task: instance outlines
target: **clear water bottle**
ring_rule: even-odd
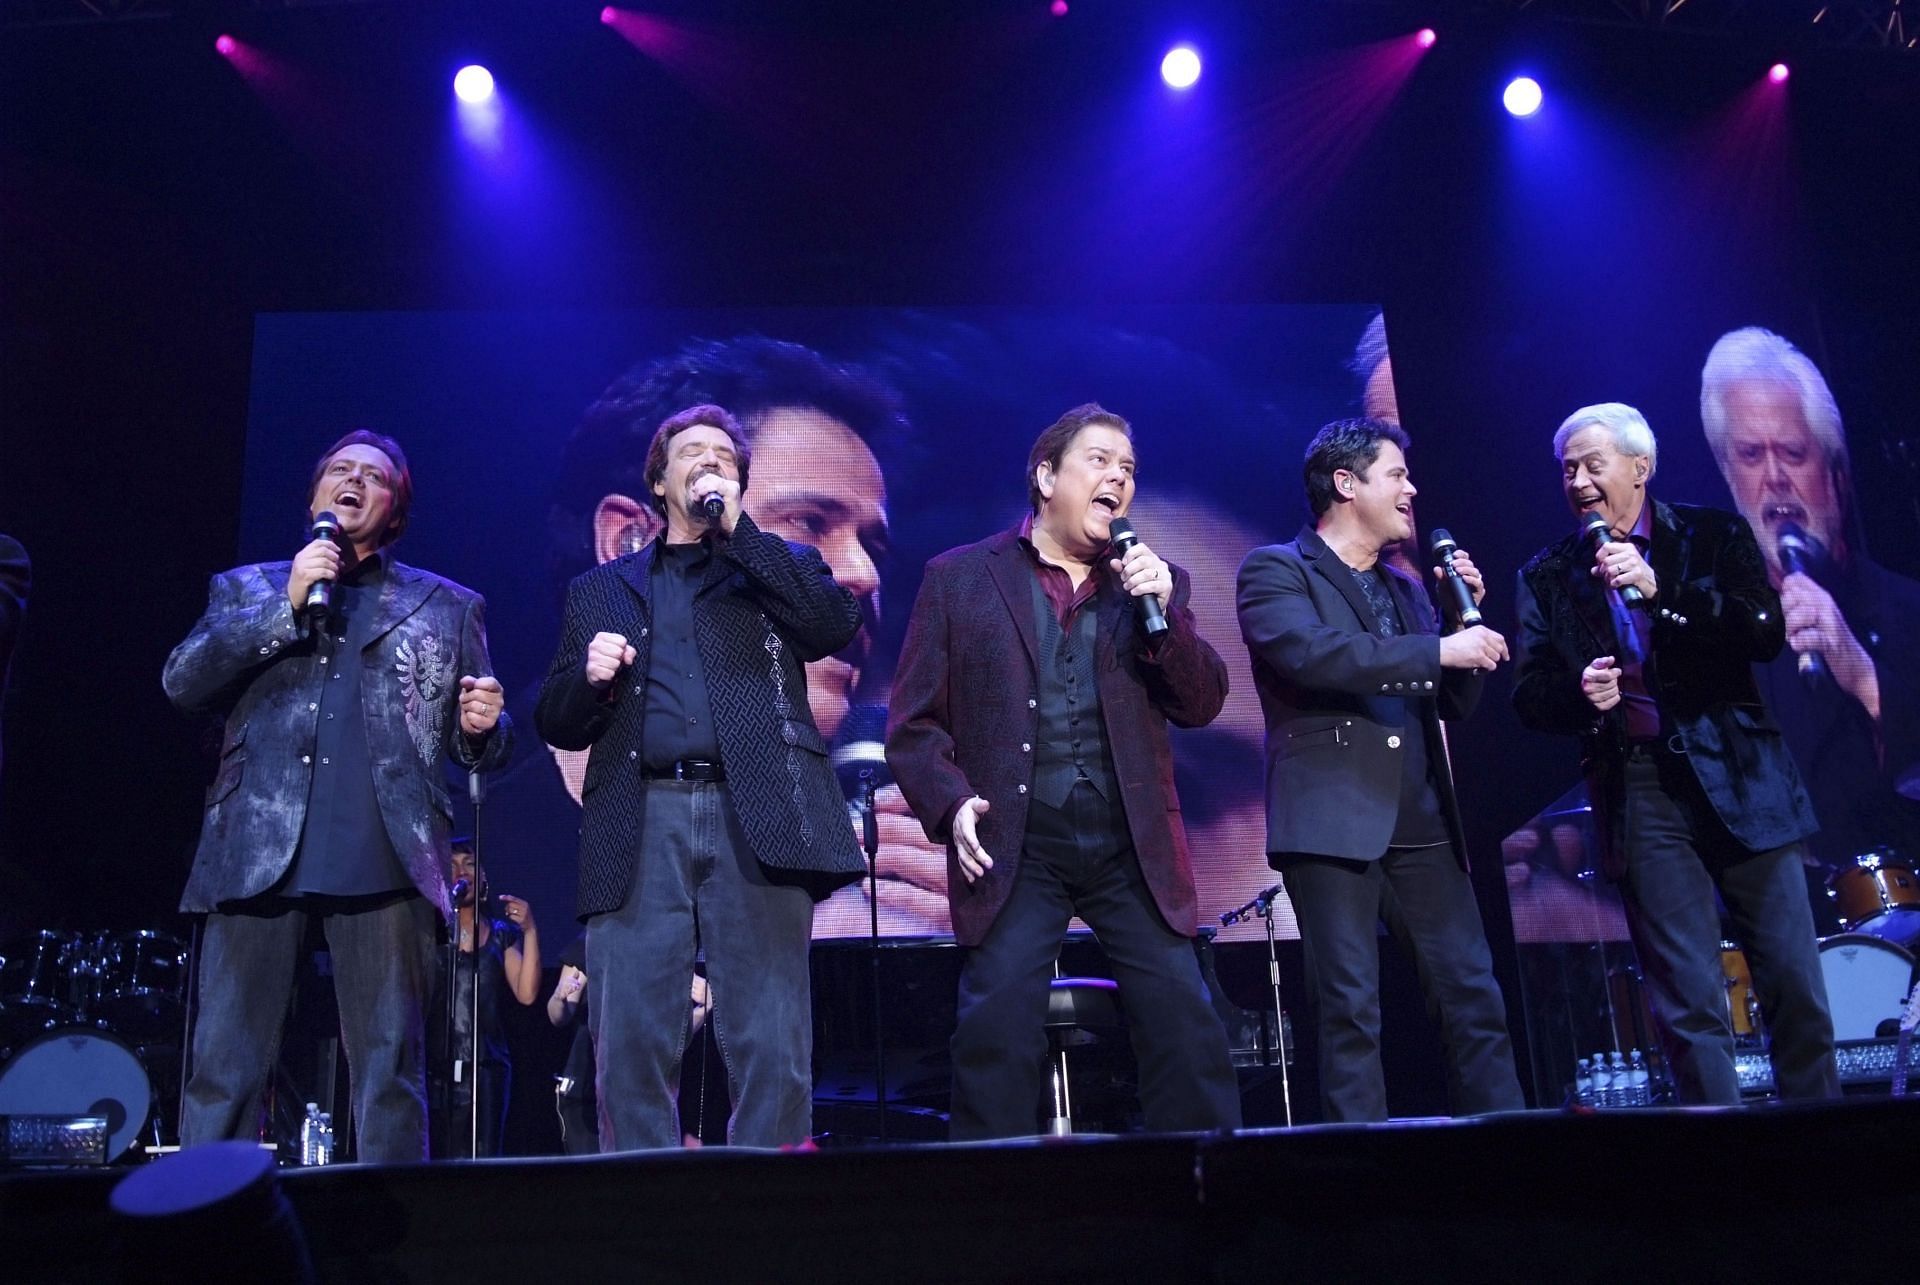
[[[1574,1083],[1574,1098],[1577,1105],[1583,1107],[1594,1107],[1592,1070],[1589,1058],[1578,1058]]]
[[[329,1164],[333,1162],[334,1140],[330,1114],[320,1112],[316,1103],[309,1102],[306,1106],[306,1114],[301,1127],[301,1165],[306,1166]]]
[[[1607,1107],[1612,1105],[1612,1078],[1605,1053],[1596,1052],[1591,1059],[1592,1069],[1592,1091],[1593,1105],[1597,1107]]]
[[[1634,1105],[1627,1063],[1623,1054],[1617,1050],[1611,1054],[1610,1069],[1610,1098],[1609,1105],[1616,1107],[1628,1107]]]
[[[1631,1051],[1629,1073],[1631,1106],[1650,1106],[1652,1101],[1649,1069],[1640,1050],[1636,1048]]]

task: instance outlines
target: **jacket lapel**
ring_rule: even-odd
[[[1032,608],[1032,570],[1025,563],[1026,553],[1019,545],[1018,536],[1004,535],[990,547],[989,571],[1006,604],[1026,651],[1030,665],[1037,665],[1038,648]]]
[[[419,609],[432,594],[435,584],[431,577],[397,562],[390,563],[374,613],[374,621],[367,645],[371,645]]]
[[[1315,572],[1339,592],[1354,614],[1355,623],[1362,632],[1375,633],[1375,625],[1371,609],[1355,582],[1352,572],[1338,558],[1312,527],[1305,527],[1301,532],[1296,542],[1302,554],[1307,557]]]
[[[642,602],[643,619],[650,621],[651,613],[651,569],[656,553],[656,545],[651,543],[635,555],[619,560],[618,570],[621,577],[638,596]]]

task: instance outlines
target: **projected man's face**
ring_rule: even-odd
[[[752,417],[753,481],[743,499],[744,508],[761,529],[818,548],[839,584],[853,593],[862,605],[863,627],[847,649],[807,665],[809,703],[822,733],[831,738],[847,713],[861,669],[870,653],[879,610],[880,570],[889,542],[885,481],[873,452],[848,426],[815,407],[777,407]]]
[[[1782,380],[1762,378],[1731,384],[1722,397],[1729,428],[1720,466],[1739,510],[1754,529],[1769,562],[1778,572],[1779,527],[1792,522],[1833,549],[1841,529],[1841,506],[1833,470],[1807,422],[1798,390]]]

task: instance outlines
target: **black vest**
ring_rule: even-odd
[[[1095,660],[1098,624],[1097,597],[1080,608],[1070,632],[1063,633],[1037,573],[1032,578],[1032,599],[1038,643],[1038,724],[1034,746],[1034,796],[1041,802],[1060,809],[1077,781],[1087,779],[1110,805],[1119,802],[1119,789],[1099,705]]]

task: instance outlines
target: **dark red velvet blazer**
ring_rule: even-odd
[[[980,943],[1012,888],[1024,840],[1037,720],[1037,643],[1032,604],[1033,566],[1015,531],[1007,531],[975,544],[951,550],[929,562],[902,647],[890,700],[886,754],[890,769],[931,840],[947,843],[949,899],[956,938],[966,946]],[[1219,654],[1197,633],[1188,602],[1189,577],[1176,566],[1174,591],[1165,611],[1171,629],[1152,656],[1147,655],[1131,599],[1105,579],[1091,609],[1098,611],[1096,662],[1100,703],[1134,845],[1160,913],[1173,930],[1189,936],[1196,932],[1197,905],[1188,846],[1175,787],[1168,724],[1194,728],[1212,721],[1223,705],[1229,679]],[[975,794],[991,803],[979,832],[995,866],[971,885],[959,871],[949,828],[958,803]]]

